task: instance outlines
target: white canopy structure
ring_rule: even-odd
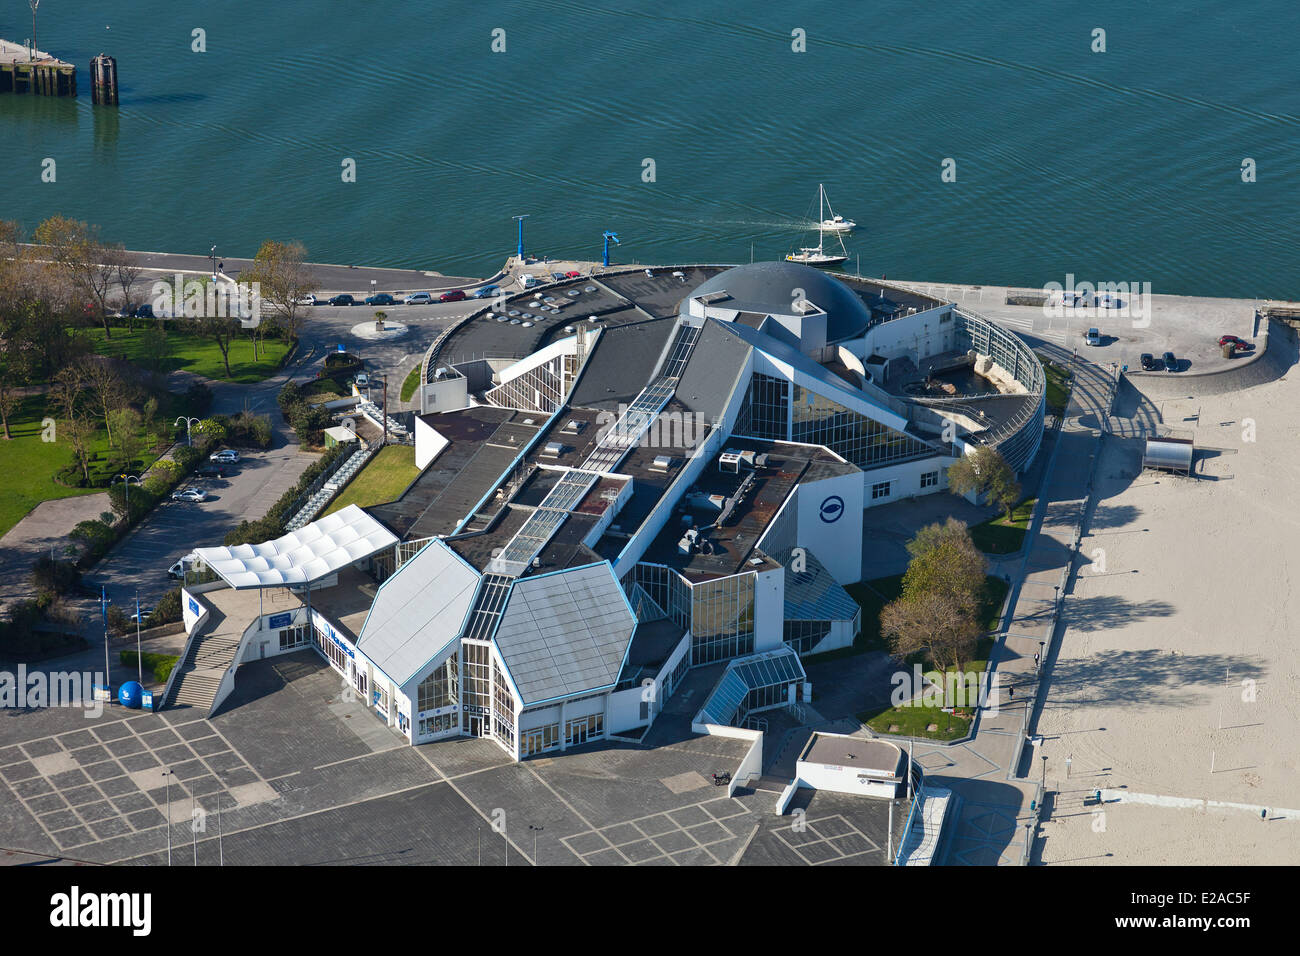
[[[270,542],[223,547],[199,548],[197,553],[202,562],[235,589],[278,587],[309,584],[336,573],[351,564],[369,557],[397,543],[398,538],[358,506],[353,504]]]

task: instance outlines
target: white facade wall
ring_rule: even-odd
[[[796,766],[796,779],[800,785],[808,788],[887,799],[895,797],[902,785],[902,780],[886,780],[858,768],[820,764],[798,760]]]
[[[912,497],[935,493],[947,490],[946,468],[955,460],[951,457],[941,456],[934,458],[905,462],[887,467],[870,470],[862,474],[862,507],[867,508],[890,503]],[[885,482],[890,482],[890,492],[887,497],[873,498],[873,486]],[[925,488],[920,487],[922,474],[938,472],[938,484]]]
[[[956,349],[955,321],[951,317],[952,305],[945,305],[879,324],[867,332],[862,342],[860,355],[876,354],[892,359],[906,356],[917,362],[925,357]]]
[[[862,547],[863,533],[861,515],[864,504],[864,486],[862,473],[851,473],[800,484],[795,493],[798,519],[796,545],[809,548],[841,585],[859,582],[862,576]],[[842,507],[835,512],[836,497],[842,501]]]
[[[754,653],[783,647],[784,601],[784,568],[778,567],[755,574],[754,590],[755,601],[754,622]]]

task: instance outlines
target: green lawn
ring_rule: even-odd
[[[258,358],[254,361],[252,340],[242,332],[230,346],[231,377],[227,379],[220,349],[213,341],[168,323],[168,355],[161,365],[164,372],[182,369],[214,380],[248,384],[260,382],[275,374],[290,346],[287,341],[280,339],[267,339],[260,345]],[[145,366],[147,338],[140,328],[132,332],[123,327],[113,329],[112,339],[106,339],[102,328],[82,330],[91,348],[99,354],[115,356]]]
[[[1020,551],[1037,499],[1027,499],[1017,504],[1009,521],[1004,515],[970,527],[971,538],[978,549],[987,554],[998,555],[1012,554]]]
[[[348,393],[340,383],[329,377],[316,378],[300,388],[303,399],[309,402],[330,401],[336,398],[346,397]]]
[[[329,507],[324,514],[330,514],[353,503],[363,507],[394,501],[419,473],[414,462],[414,447],[405,445],[388,445],[380,450],[353,479]]]
[[[400,393],[400,397],[403,402],[409,401],[414,393],[420,382],[420,364],[417,364],[408,374],[403,382]]]
[[[1063,414],[1067,405],[1071,384],[1071,375],[1067,367],[1053,362],[1044,355],[1036,353],[1043,365],[1046,375],[1046,404],[1049,411],[1058,415]]]
[[[890,734],[945,741],[959,739],[968,733],[973,718],[943,711],[934,707],[893,708],[883,711],[865,711],[856,716],[878,734]],[[933,731],[928,728],[932,726],[936,727]]]
[[[0,440],[0,459],[4,465],[5,481],[0,484],[0,536],[7,532],[40,502],[100,492],[105,488],[73,488],[56,483],[53,478],[59,470],[76,460],[69,442],[60,437],[57,425],[54,430],[55,442],[43,441],[43,420],[52,414],[47,410],[45,395],[34,395],[25,399],[11,418],[12,441]],[[91,463],[92,472],[107,470],[110,455],[106,432],[101,429],[92,448],[99,459]],[[160,436],[165,442],[171,435],[171,429],[164,423],[172,421],[179,412],[177,407],[160,407],[158,415]],[[158,454],[148,449],[139,463],[141,471],[156,460]],[[177,403],[169,401],[163,405],[171,406]]]

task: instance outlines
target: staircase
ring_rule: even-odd
[[[286,531],[295,531],[312,521],[325,506],[355,475],[380,448],[377,444],[354,451],[308,498],[306,502],[294,515],[286,525]]]
[[[207,715],[211,709],[225,673],[233,662],[241,641],[242,633],[226,627],[226,618],[214,609],[211,618],[205,626],[206,634],[196,636],[190,643],[184,658],[177,665],[178,673],[167,705],[172,707],[181,706],[191,707]]]

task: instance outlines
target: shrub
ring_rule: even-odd
[[[122,650],[120,654],[120,660],[123,665],[130,666],[136,665],[138,657],[142,659],[143,669],[152,673],[154,680],[159,683],[166,683],[179,660],[178,656],[146,652],[139,656],[135,650]]]
[[[323,430],[332,423],[332,414],[322,406],[311,406],[299,405],[294,407],[290,423],[302,445],[320,445],[323,440]]]
[[[33,564],[32,581],[34,590],[41,594],[64,594],[78,587],[81,579],[81,572],[73,562],[53,560],[48,556],[42,556]]]
[[[203,458],[203,452],[197,447],[181,446],[174,452],[173,457],[182,473],[189,471],[197,465]]]
[[[277,396],[277,403],[282,412],[286,412],[286,419],[288,416],[286,410],[292,406],[302,403],[303,399],[302,392],[299,386],[293,381],[289,381],[282,387]]]
[[[185,394],[186,401],[190,410],[189,415],[196,417],[200,417],[208,412],[213,402],[213,393],[210,387],[201,383],[194,383]]]
[[[180,587],[173,587],[160,598],[154,610],[145,622],[147,627],[154,627],[177,622],[183,619]]]
[[[70,537],[85,544],[91,557],[96,558],[107,551],[115,539],[115,534],[112,528],[102,520],[88,520],[78,523],[70,533]]]

